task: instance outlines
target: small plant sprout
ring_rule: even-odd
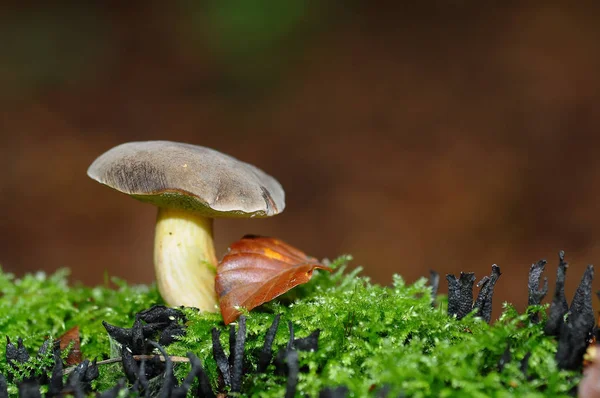
[[[115,147],[97,158],[88,169],[88,176],[101,183],[141,201],[156,205],[158,210],[155,234],[154,261],[158,288],[167,305],[196,307],[203,311],[218,312],[214,283],[217,263],[213,239],[213,218],[239,218],[270,217],[283,211],[285,207],[285,194],[280,184],[273,178],[254,166],[208,148],[188,144],[166,141],[129,142]]]

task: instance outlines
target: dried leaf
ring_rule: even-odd
[[[322,269],[331,272],[332,269],[323,265],[316,259],[308,256],[304,253],[280,240],[274,238],[254,236],[246,236],[234,243],[217,267],[216,284],[215,288],[219,298],[221,311],[225,324],[232,323],[241,313],[239,307],[250,310],[288,291],[294,287],[309,281],[315,269]]]
[[[73,343],[65,361],[67,366],[79,364],[82,360],[82,355],[80,349],[80,340],[79,327],[75,325],[74,327],[65,332],[63,335],[58,338],[60,350],[64,351],[73,341]]]

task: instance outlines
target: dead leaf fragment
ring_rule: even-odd
[[[64,351],[73,342],[66,358],[66,365],[70,366],[78,364],[82,361],[82,355],[80,349],[80,335],[78,326],[74,326],[58,338],[59,344],[61,351]]]

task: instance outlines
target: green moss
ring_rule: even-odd
[[[81,349],[85,358],[109,358],[110,346],[109,338],[101,322],[105,320],[110,323],[132,325],[135,313],[162,301],[155,286],[129,286],[123,281],[113,278],[111,284],[107,282],[104,286],[91,288],[80,285],[67,286],[68,270],[61,270],[50,276],[43,273],[29,274],[18,280],[11,274],[0,271],[0,331],[15,343],[18,337],[22,338],[32,357],[47,338],[58,338],[66,331],[75,326],[79,326],[81,339]],[[11,373],[6,363],[5,352],[5,344],[0,344],[0,373],[7,375]],[[113,379],[106,365],[100,369],[102,374],[108,376],[99,382],[99,387],[112,383]],[[115,381],[122,376],[113,371]],[[115,370],[120,368],[113,366]]]
[[[285,377],[273,375],[272,364],[265,376],[253,373],[255,354],[262,348],[265,333],[277,313],[282,315],[274,345],[274,351],[285,346],[289,336],[287,321],[293,321],[296,338],[305,337],[316,329],[321,329],[318,351],[300,353],[300,363],[307,371],[300,375],[298,393],[315,397],[322,388],[346,385],[355,396],[365,396],[387,385],[395,397],[400,393],[417,397],[463,396],[470,397],[507,396],[565,396],[579,380],[579,374],[557,370],[554,358],[557,342],[543,334],[543,322],[531,325],[527,314],[520,314],[511,306],[505,303],[503,313],[492,326],[471,315],[460,321],[447,317],[445,297],[439,296],[435,307],[431,306],[430,290],[424,278],[409,286],[397,275],[390,287],[374,285],[367,278],[343,271],[350,257],[342,257],[332,264],[338,270],[332,274],[318,271],[310,282],[248,313],[246,355],[251,361],[251,368],[244,380],[243,389],[249,396],[282,397],[285,390]],[[27,347],[39,347],[46,336],[56,337],[74,325],[80,325],[82,341],[81,348],[85,357],[108,357],[110,350],[109,339],[101,324],[102,319],[117,326],[130,327],[137,312],[161,301],[155,287],[131,286],[117,280],[116,290],[105,287],[88,288],[81,286],[67,287],[66,274],[61,272],[49,277],[29,275],[19,280],[0,273],[0,329],[12,339],[22,337]],[[211,328],[221,328],[221,343],[228,351],[228,334],[219,314],[202,314],[187,308],[187,335],[166,349],[172,355],[185,355],[189,350],[200,357],[211,380],[217,380],[216,364],[212,357]],[[98,388],[106,388],[122,376],[120,365],[103,366]],[[498,363],[509,344],[512,360],[499,374]],[[520,370],[520,360],[531,351],[527,378]],[[176,366],[176,376],[183,377],[189,368],[185,363]],[[7,373],[3,346],[0,350],[0,372]]]

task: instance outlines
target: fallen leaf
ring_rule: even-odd
[[[82,355],[80,349],[80,340],[79,327],[75,325],[74,327],[65,332],[63,335],[58,338],[60,350],[63,351],[73,342],[70,349],[65,361],[67,366],[70,366],[78,364],[82,361]]]
[[[332,272],[332,269],[322,264],[315,258],[308,256],[303,252],[276,238],[247,235],[231,245],[228,252],[218,264],[217,269],[215,289],[219,298],[220,308],[225,324],[232,323],[241,313],[237,307],[242,307],[249,311],[262,304],[269,301],[293,288],[310,280],[315,269],[320,269]]]

